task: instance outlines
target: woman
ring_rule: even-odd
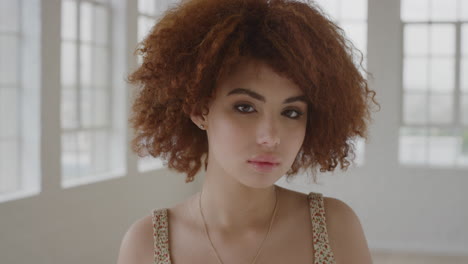
[[[311,172],[315,181],[317,167],[322,172],[334,170],[339,162],[344,170],[350,165],[348,154],[354,154],[349,139],[356,136],[366,137],[370,103],[375,95],[353,61],[353,46],[343,35],[342,30],[324,16],[321,10],[314,4],[283,0],[187,0],[168,10],[137,49],[143,57],[143,64],[129,76],[129,82],[139,85],[131,120],[136,136],[132,142],[133,150],[141,156],[149,154],[167,161],[168,167],[187,174],[186,183],[191,182],[204,161],[205,179],[201,191],[171,208],[159,208],[134,223],[123,238],[118,263],[205,263],[371,263],[369,249],[358,217],[345,202],[316,193],[303,194],[274,185],[285,174],[289,180],[300,171]]]

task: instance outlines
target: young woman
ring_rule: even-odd
[[[339,163],[344,170],[350,165],[348,156],[354,152],[349,139],[358,136],[367,137],[370,103],[375,103],[375,92],[370,90],[357,65],[353,63],[354,48],[344,35],[341,29],[328,19],[319,8],[312,3],[284,0],[186,0],[168,10],[156,24],[138,49],[143,58],[143,64],[129,76],[129,81],[140,86],[133,107],[133,115],[130,120],[136,132],[132,149],[141,156],[163,157],[168,167],[187,174],[186,183],[190,182],[204,164],[205,178],[201,190],[186,200],[170,208],[158,208],[132,225],[124,236],[119,255],[118,264],[253,263],[311,263],[368,264],[372,261],[360,221],[352,209],[342,201],[313,192],[305,194],[274,185],[285,174],[289,180],[300,171],[311,172],[315,182],[317,167],[321,172],[333,171]]]

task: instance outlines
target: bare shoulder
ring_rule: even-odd
[[[122,240],[119,253],[118,258],[117,264],[149,264],[153,262],[153,232],[152,215],[147,215],[133,222],[126,232]]]
[[[304,201],[307,201],[307,198],[308,194],[306,194],[290,189],[284,188],[280,186],[276,186],[282,193],[283,198],[285,203],[290,207],[294,207],[295,209],[299,206],[301,207],[305,205]]]
[[[372,260],[362,226],[358,217],[352,208],[344,202],[338,199],[330,197],[323,197],[326,222],[329,240],[335,259],[338,264],[343,263],[347,263],[351,264],[355,263],[366,264],[372,263]]]

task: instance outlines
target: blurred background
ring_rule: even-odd
[[[171,0],[0,0],[0,263],[8,264],[27,263],[46,264],[55,263],[115,263],[124,233],[134,221],[150,213],[155,208],[170,207],[198,191],[203,181],[203,172],[198,175],[193,183],[185,184],[185,176],[166,169],[159,158],[138,158],[127,146],[133,132],[127,124],[132,88],[124,82],[127,74],[141,62],[133,51],[162,13],[178,1]],[[307,175],[301,175],[291,182],[280,179],[277,184],[287,188],[306,193],[313,191],[343,200],[353,208],[360,218],[375,264],[468,263],[468,85],[468,0],[321,0],[316,2],[328,17],[338,24],[363,56],[362,66],[373,75],[369,80],[370,88],[376,91],[381,110],[373,115],[369,140],[353,139],[356,147],[356,162],[346,172],[320,173],[318,184],[312,184]]]

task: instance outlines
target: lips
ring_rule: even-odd
[[[261,165],[275,165],[279,163],[276,163],[268,162],[256,161],[252,161],[250,160],[247,162],[251,163],[255,163]]]
[[[278,166],[279,163],[261,162],[252,161],[248,161],[249,164],[258,172],[263,173],[267,173],[271,172],[280,166]]]
[[[268,165],[268,164],[272,165],[276,165],[280,163],[279,157],[278,159],[277,157],[270,155],[259,155],[250,160],[249,158],[248,162],[255,162],[255,163]]]

